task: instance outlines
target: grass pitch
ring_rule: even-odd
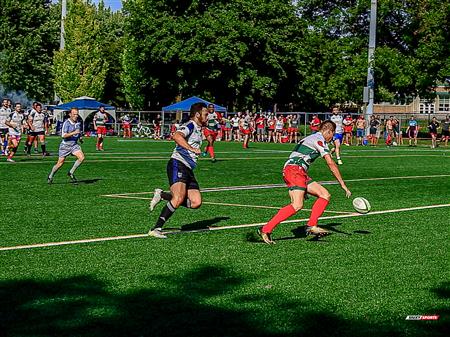
[[[304,222],[281,224],[272,235],[278,244],[271,247],[260,242],[251,227],[205,231],[196,230],[265,222],[290,200],[284,187],[207,192],[202,195],[205,203],[199,210],[179,209],[165,226],[176,233],[164,240],[142,237],[118,240],[0,251],[0,336],[335,336],[448,336],[450,320],[449,241],[450,207],[422,208],[428,206],[450,204],[450,150],[442,148],[432,150],[424,146],[416,148],[400,147],[388,149],[380,146],[376,148],[344,147],[342,172],[354,197],[361,196],[371,201],[373,213],[367,216],[331,218],[320,223],[333,234],[319,240],[306,239],[300,229]],[[0,163],[2,200],[0,218],[0,248],[55,242],[62,242],[144,234],[156,222],[162,204],[151,215],[146,207],[154,187],[167,188],[166,165],[174,143],[136,140],[129,141],[107,138],[104,153],[95,152],[94,139],[88,139],[84,146],[86,160],[76,173],[80,184],[70,184],[66,175],[72,159],[57,173],[53,186],[46,185],[46,177],[57,158],[19,157],[16,164]],[[251,144],[251,149],[244,151],[238,143],[216,143],[217,163],[201,158],[196,172],[201,188],[278,184],[282,184],[281,169],[293,145],[285,144]],[[353,212],[350,199],[346,199],[338,184],[326,185],[333,196],[325,216],[338,216]],[[316,160],[309,173],[316,181],[333,181],[323,160]],[[406,321],[406,315],[441,315],[438,321]],[[49,151],[56,153],[59,139],[49,139]],[[309,211],[301,211],[291,219],[308,218]],[[420,208],[408,211],[375,214],[379,211]],[[312,198],[306,201],[305,208],[311,209]]]

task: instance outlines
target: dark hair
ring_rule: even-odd
[[[207,108],[206,104],[202,102],[198,102],[191,105],[190,110],[190,116],[191,118],[195,116],[196,113],[200,113],[201,112],[203,108]]]
[[[42,107],[42,104],[38,102],[35,102],[36,106],[38,106]]]
[[[74,110],[78,112],[80,110],[76,107],[71,107],[69,111],[69,113],[73,111],[71,110]]]
[[[336,129],[336,125],[333,121],[329,120],[325,120],[320,124],[319,129],[320,131],[325,130],[331,130],[333,133]]]

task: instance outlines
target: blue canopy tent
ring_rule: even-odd
[[[104,106],[106,111],[114,120],[114,126],[116,119],[116,108],[112,106],[96,101],[94,98],[84,96],[83,97],[79,97],[72,101],[67,103],[58,105],[53,108],[54,116],[57,123],[56,129],[58,133],[66,114],[70,109],[75,107],[79,109],[79,116],[83,121],[83,130],[87,125],[86,118],[90,115],[99,110],[100,106]]]
[[[112,106],[96,101],[94,98],[84,96],[76,99],[70,102],[58,105],[53,108],[54,114],[56,119],[60,121],[64,119],[65,112],[69,111],[71,108],[75,107],[79,109],[79,116],[84,120],[92,113],[98,110],[100,106],[104,106],[108,114],[112,116],[115,121],[116,117],[116,108]]]
[[[162,110],[163,112],[168,111],[166,112],[179,111],[183,111],[185,112],[190,110],[191,105],[198,102],[202,102],[208,105],[209,104],[213,104],[215,108],[216,111],[221,112],[226,112],[226,108],[207,101],[201,98],[194,96],[174,104],[167,106],[163,107]]]

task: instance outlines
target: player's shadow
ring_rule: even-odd
[[[99,181],[104,180],[101,178],[95,178],[93,179],[89,179],[77,180],[77,182],[69,182],[72,184],[94,184],[98,182]]]
[[[216,217],[214,218],[198,221],[188,224],[181,226],[181,230],[185,231],[206,229],[222,221],[228,220],[231,218],[229,217]]]
[[[253,336],[257,337],[306,336],[328,337],[333,336],[403,336],[406,330],[409,336],[445,336],[445,326],[413,325],[403,320],[385,323],[376,317],[369,322],[365,317],[354,318],[325,309],[326,305],[311,297],[302,297],[303,291],[294,299],[289,298],[283,290],[277,290],[268,277],[254,272],[236,271],[231,266],[201,265],[184,271],[172,272],[142,269],[135,275],[127,275],[125,270],[123,277],[140,280],[139,287],[125,289],[88,275],[62,278],[54,276],[32,279],[0,281],[0,336],[10,337],[55,336],[106,337],[140,336],[145,337],[176,337],[187,336],[206,337]]]

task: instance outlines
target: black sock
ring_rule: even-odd
[[[46,145],[45,144],[41,144],[42,154],[46,154]]]
[[[172,199],[172,195],[171,192],[163,192],[165,191],[161,192],[161,198],[164,200],[170,201]]]
[[[157,228],[162,228],[164,224],[165,224],[175,211],[176,210],[173,206],[170,201],[164,207],[161,212],[156,224],[153,229],[153,230]]]
[[[32,144],[28,143],[26,146],[27,154],[31,154],[31,150]]]

